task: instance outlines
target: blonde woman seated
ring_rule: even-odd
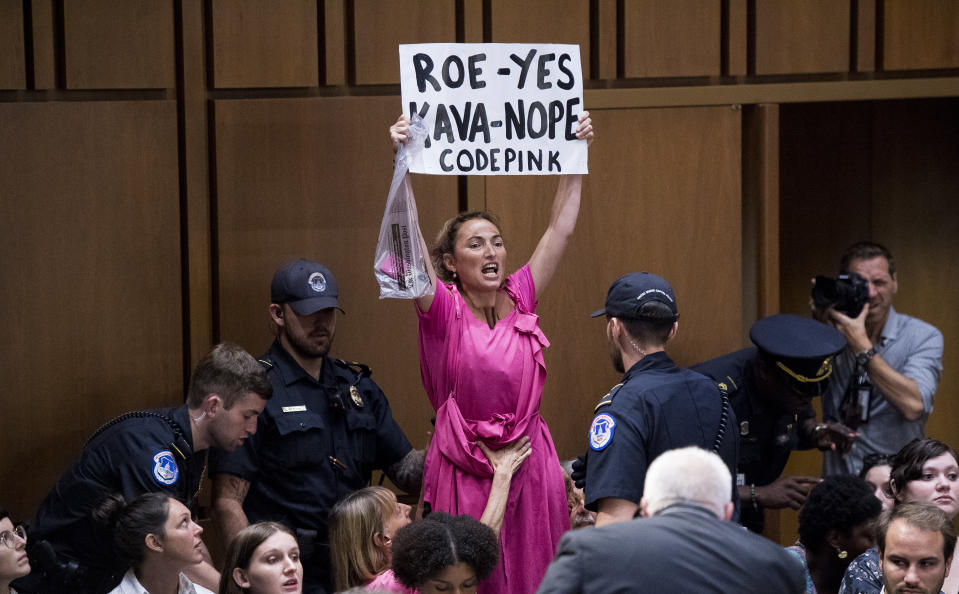
[[[110,496],[97,511],[97,518],[101,523],[113,527],[115,553],[130,566],[121,583],[112,590],[109,594],[214,594],[209,590],[192,582],[181,572],[186,568],[203,562],[203,545],[200,535],[203,529],[193,521],[189,509],[180,502],[164,493],[146,493],[127,505],[121,495]]]
[[[410,523],[410,506],[398,502],[393,492],[381,487],[367,487],[348,495],[334,505],[329,517],[331,557],[335,587],[338,592],[362,586],[369,590],[384,590],[406,594],[415,594],[416,590],[405,587],[398,582],[392,572],[392,553],[393,539],[397,531]],[[513,474],[531,454],[528,436],[497,451],[489,450],[483,443],[479,444],[494,470],[492,487],[481,521],[499,536]]]
[[[284,525],[276,522],[263,522],[253,524],[241,530],[231,542],[227,550],[225,566],[221,575],[219,594],[272,594],[276,593],[297,594],[302,593],[303,573],[298,544],[292,531]]]
[[[30,566],[26,551],[26,542],[27,536],[22,525],[14,526],[5,509],[0,506],[0,594],[17,594],[10,586],[11,582],[30,573]]]

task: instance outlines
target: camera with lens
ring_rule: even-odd
[[[812,291],[812,298],[816,308],[824,310],[832,307],[838,311],[852,318],[858,317],[869,298],[869,292],[868,283],[863,277],[856,273],[840,274],[836,279],[824,276],[817,276]]]

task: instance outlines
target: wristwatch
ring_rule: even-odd
[[[856,363],[859,368],[863,370],[867,368],[868,364],[873,356],[876,355],[877,351],[876,347],[874,345],[873,347],[856,355]]]

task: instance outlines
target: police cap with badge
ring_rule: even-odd
[[[311,315],[323,309],[334,308],[345,314],[338,302],[338,286],[335,278],[329,269],[321,264],[303,259],[299,259],[286,264],[276,271],[271,282],[271,303],[288,304],[295,313],[302,316]]]
[[[777,314],[762,319],[754,323],[750,331],[750,338],[766,362],[776,369],[794,391],[810,397],[819,395],[824,392],[833,370],[833,357],[845,348],[846,340],[840,332],[831,326],[811,319],[790,314]]]

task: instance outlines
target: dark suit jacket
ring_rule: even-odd
[[[585,528],[566,533],[539,589],[538,594],[577,593],[614,594],[619,593],[723,593],[802,594],[805,590],[805,573],[799,562],[778,545],[733,523],[722,521],[706,509],[688,504],[676,504],[660,511],[656,516],[595,528]]]

